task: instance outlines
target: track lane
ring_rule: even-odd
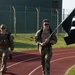
[[[40,56],[38,51],[32,51],[28,52],[28,51],[24,53],[22,53],[26,55],[24,56],[23,57],[21,52],[21,56],[19,53],[18,56],[16,53],[17,57],[16,57],[11,61],[9,63],[8,61],[8,66],[9,66],[16,63],[20,62],[22,63],[20,63],[10,67],[8,67],[7,73],[4,75],[29,75],[30,72],[31,73],[35,68],[40,67],[31,74],[30,75],[38,75],[38,74],[42,75],[41,70]],[[53,55],[51,63],[51,75],[56,75],[54,74],[59,75],[64,75],[65,71],[71,66],[74,64],[75,60],[74,61],[75,57],[71,57],[71,56],[74,56],[75,56],[75,51],[72,47],[72,49],[64,49],[58,50],[60,49],[53,50]],[[28,60],[29,59],[30,59],[33,58],[32,60]],[[71,58],[67,58],[69,57],[70,55],[70,57]],[[17,61],[12,61],[14,60],[15,60]],[[22,61],[23,61],[25,62],[21,62]],[[26,61],[27,59],[28,61]],[[37,57],[39,58],[36,58]]]
[[[73,62],[75,62],[74,58],[75,59],[75,50],[74,49],[64,49],[64,50],[62,49],[60,51],[55,51],[53,53],[52,61],[51,61],[51,75],[64,75],[64,71],[66,71],[68,67],[69,69],[70,65],[75,64]],[[38,69],[40,69],[41,68],[41,66],[39,66],[30,72],[29,75],[35,75],[38,72]],[[72,62],[71,60],[74,60],[74,61]],[[40,75],[43,75],[40,73]],[[64,61],[64,63],[62,61]],[[65,65],[68,64],[68,65]],[[66,69],[65,66],[66,66]],[[70,59],[72,59],[70,60]],[[64,63],[66,63],[64,64]],[[62,68],[62,67],[64,67]],[[72,57],[71,56],[72,56]],[[61,62],[60,61],[61,61]],[[70,61],[70,62],[69,61]],[[60,63],[59,62],[60,62]],[[68,63],[69,62],[69,63]]]

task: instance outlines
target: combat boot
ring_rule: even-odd
[[[1,72],[5,72],[7,70],[6,65],[7,64],[5,64],[1,66],[1,71],[0,69]]]

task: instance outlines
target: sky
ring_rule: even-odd
[[[68,9],[74,9],[75,7],[75,0],[63,0],[63,8]]]
[[[65,13],[70,14],[75,7],[75,0],[62,0],[62,9],[65,9]]]

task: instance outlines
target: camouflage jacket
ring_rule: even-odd
[[[0,33],[0,48],[10,48],[10,50],[14,50],[14,40],[13,42],[14,38],[9,32],[5,32],[7,33],[5,34],[4,35]]]
[[[41,36],[43,31],[43,29],[41,29],[37,31],[35,35],[35,41],[36,43],[41,42],[42,42],[42,40]],[[56,33],[52,34],[52,35],[48,42],[45,46],[50,46],[56,43],[57,42],[57,38],[55,34]],[[49,27],[50,33],[52,33],[51,27],[50,29]],[[53,43],[51,42],[54,41]],[[39,45],[39,44],[38,43],[38,45]]]

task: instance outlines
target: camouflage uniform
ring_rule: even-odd
[[[55,44],[57,41],[56,35],[54,34],[51,36],[51,38],[48,40],[48,43],[43,46],[40,45],[40,46],[38,42],[43,42],[43,40],[44,40],[49,37],[49,35],[51,34],[50,29],[49,30],[48,33],[44,33],[43,29],[42,32],[41,32],[41,29],[37,31],[35,36],[35,41],[38,44],[38,48],[41,56],[42,72],[43,72],[43,75],[50,75],[50,61],[52,56],[52,45]],[[51,43],[51,41],[54,41],[54,43]],[[41,33],[41,34],[40,34]]]
[[[6,69],[6,65],[9,53],[9,47],[12,52],[14,49],[14,44],[13,39],[14,39],[12,35],[11,37],[11,35],[7,30],[5,34],[1,34],[1,31],[0,34],[0,51],[2,55],[1,58],[2,62],[1,60],[1,71],[5,71]]]

